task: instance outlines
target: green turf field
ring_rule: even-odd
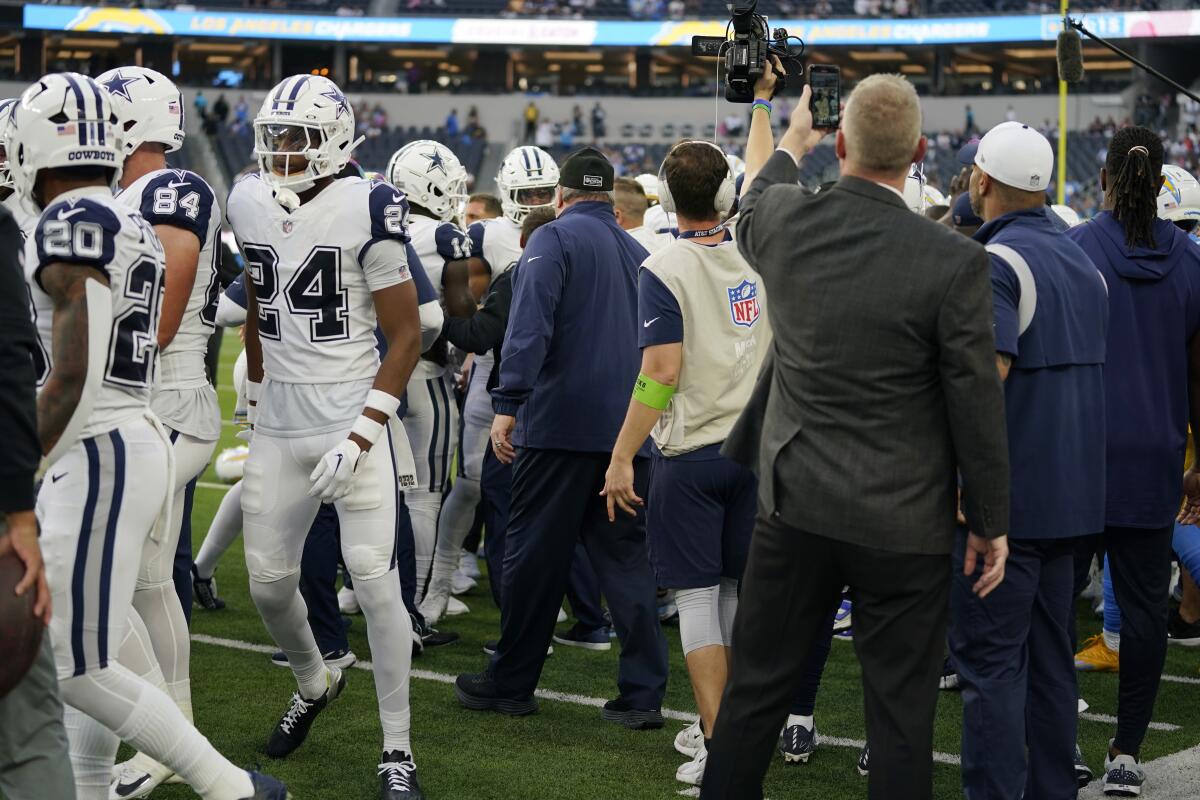
[[[674,780],[675,770],[685,759],[674,751],[671,739],[684,723],[670,720],[662,731],[632,732],[602,721],[596,707],[580,704],[589,697],[601,702],[614,696],[617,652],[599,653],[559,647],[546,663],[540,688],[578,696],[568,700],[542,700],[539,714],[518,719],[466,711],[459,706],[447,681],[460,672],[484,667],[483,641],[497,636],[499,620],[485,582],[462,598],[472,609],[469,615],[445,620],[442,627],[462,634],[460,643],[426,653],[415,661],[412,687],[413,743],[423,786],[430,800],[467,800],[471,798],[671,798],[687,787]],[[284,761],[271,761],[262,750],[295,685],[289,671],[270,665],[267,655],[233,647],[272,645],[250,600],[240,538],[223,558],[216,578],[229,608],[220,612],[193,611],[193,633],[226,641],[222,644],[197,641],[192,650],[193,697],[197,724],[221,751],[240,764],[257,765],[286,781],[299,800],[369,800],[378,796],[375,767],[381,743],[371,674],[355,668],[348,673],[348,690],[316,723],[306,744]],[[1151,730],[1142,753],[1147,762],[1200,746],[1200,651],[1171,647],[1165,673],[1185,680],[1163,682],[1154,719],[1174,729]],[[856,746],[821,746],[807,766],[786,766],[776,758],[766,779],[768,798],[807,797],[829,799],[866,797],[866,780],[855,772]],[[817,702],[817,733],[856,741],[864,738],[859,669],[851,644],[836,641]],[[1170,775],[1150,770],[1144,798],[1200,798],[1200,751],[1174,758]],[[956,693],[941,693],[935,747],[951,763],[960,749],[961,703]],[[664,706],[677,711],[695,711],[676,628],[666,629],[672,668]],[[1116,714],[1116,675],[1081,675],[1081,690],[1095,716]],[[194,543],[197,548],[223,495],[210,471],[196,494],[193,521]],[[1099,772],[1112,723],[1084,719],[1080,724],[1080,741],[1089,763]],[[238,339],[228,334],[223,352],[220,397],[227,419],[235,399],[229,381]],[[935,768],[935,797],[961,797],[957,767],[948,762]],[[361,615],[349,630],[352,648],[361,660],[371,658]],[[162,787],[152,795],[166,799],[194,796],[182,786]],[[1081,636],[1099,631],[1099,622],[1085,609],[1081,614]],[[238,445],[228,424],[220,448]],[[1094,783],[1083,795],[1099,796]]]

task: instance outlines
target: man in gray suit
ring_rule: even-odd
[[[931,797],[933,721],[944,645],[957,498],[956,477],[962,477],[961,503],[970,528],[966,574],[985,564],[973,591],[984,596],[1003,580],[1009,512],[1009,474],[1003,395],[996,364],[988,258],[982,246],[908,210],[901,194],[907,172],[925,155],[917,93],[902,76],[874,75],[859,83],[848,102],[836,145],[842,177],[833,188],[812,196],[797,185],[799,160],[822,138],[812,127],[807,87],[794,110],[789,128],[743,198],[736,236],[743,255],[762,276],[773,306],[774,355],[724,450],[759,473],[759,512],[734,629],[730,678],[717,719],[702,791],[703,798],[761,798],[761,783],[794,691],[799,666],[843,585],[852,587],[855,642],[863,671],[867,735],[871,744],[870,799]]]

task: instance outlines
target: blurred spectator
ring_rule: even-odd
[[[451,138],[457,138],[459,134],[459,123],[456,109],[451,109],[451,110],[445,121],[444,126],[445,127],[447,136]]]
[[[547,119],[543,119],[537,126],[535,133],[535,144],[539,147],[544,149],[551,147],[554,143],[554,128],[552,123]]]
[[[583,113],[579,105],[574,105],[572,112],[572,120],[573,134],[576,136],[583,136],[585,132],[584,129],[584,124]]]
[[[559,134],[559,144],[563,147],[569,149],[574,146],[574,127],[572,123],[565,123],[560,126],[561,130]]]
[[[223,93],[218,96],[213,106],[212,114],[217,124],[221,125],[225,124],[229,114],[230,108]]]
[[[969,103],[965,107],[965,120],[964,133],[969,136],[976,131],[975,115]]]
[[[249,107],[244,95],[238,97],[239,98],[234,108],[234,120],[233,124],[236,129],[240,129],[248,124],[249,120],[248,116],[249,112]]]
[[[591,111],[592,138],[597,141],[603,139],[606,134],[606,124],[605,126],[606,113],[599,101],[596,101]]]
[[[468,110],[466,120],[467,128],[467,132],[470,133],[476,128],[478,128],[480,123],[478,111],[476,106],[472,105]]]
[[[203,94],[203,90],[198,90],[194,102],[194,107],[199,116],[203,119],[207,116],[208,100]]]
[[[524,134],[524,141],[527,144],[535,140],[538,129],[539,111],[535,103],[531,100],[524,110],[523,115],[525,125]]]

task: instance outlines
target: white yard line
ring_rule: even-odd
[[[1117,724],[1117,718],[1110,715],[1090,712],[1086,712],[1079,715],[1081,719],[1093,722],[1102,723],[1113,725]],[[1154,722],[1150,722],[1148,727],[1152,730],[1165,731],[1178,731],[1181,726],[1168,723]]]

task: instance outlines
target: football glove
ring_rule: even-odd
[[[361,464],[366,458],[367,454],[353,440],[345,439],[323,456],[310,476],[312,486],[308,492],[309,496],[319,497],[322,503],[331,503],[349,494],[355,476]]]

